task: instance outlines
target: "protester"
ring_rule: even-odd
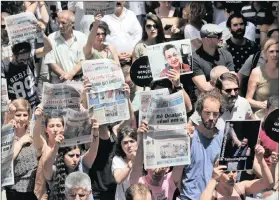
[[[132,163],[132,170],[130,176],[130,183],[133,184],[139,183],[147,185],[151,189],[153,198],[154,199],[162,198],[163,199],[172,199],[178,183],[181,179],[181,176],[184,166],[175,166],[171,172],[169,172],[169,168],[165,167],[163,168],[147,169],[147,176],[142,176],[143,156],[143,139],[144,135],[148,130],[148,121],[143,120],[140,125],[138,129],[138,137],[137,135],[138,149],[136,155]]]
[[[155,11],[156,15],[160,18],[171,17],[178,17],[179,13],[179,9],[178,11],[175,7],[172,6],[170,1],[159,1],[159,7],[155,9]]]
[[[51,40],[53,48],[51,52],[46,55],[44,63],[50,66],[51,71],[50,76],[50,83],[59,83],[63,82],[67,80],[81,80],[82,76],[81,65],[80,61],[84,60],[84,56],[82,48],[86,45],[86,35],[78,31],[73,30],[73,26],[75,18],[75,16],[70,10],[64,10],[58,13],[59,31],[53,33],[49,35],[49,39]]]
[[[257,47],[256,43],[244,37],[245,32],[247,24],[246,20],[245,19],[242,14],[235,13],[230,16],[227,21],[227,26],[229,29],[232,35],[229,39],[225,41],[225,43],[223,47],[231,53],[233,58],[233,61],[235,65],[235,72],[237,73],[243,65],[247,58],[251,55],[257,52]]]
[[[43,22],[46,27],[49,21],[49,16],[45,2],[43,1],[36,2],[36,1],[33,2],[27,1],[24,2],[25,12],[30,12],[34,13],[39,21]]]
[[[14,165],[13,169],[14,177],[14,185],[5,187],[7,200],[24,199],[37,200],[37,199],[33,191],[34,190],[35,180],[36,171],[38,163],[38,155],[36,151],[36,147],[34,144],[29,132],[30,123],[29,122],[31,114],[31,109],[30,105],[27,100],[22,98],[18,98],[9,103],[9,111],[6,119],[6,123],[11,123],[14,127],[14,146],[13,155]]]
[[[277,64],[278,66],[278,56],[279,46],[278,42],[270,38],[266,43],[264,47],[264,52],[267,60],[264,66],[258,67],[253,69],[250,76],[248,84],[248,88],[246,98],[249,102],[252,108],[256,111],[260,109],[266,109],[266,102],[269,96],[275,96],[279,94],[278,90],[279,80],[278,69]]]
[[[226,66],[230,71],[234,71],[234,66],[232,55],[228,51],[218,47],[218,42],[219,44],[222,34],[222,29],[216,25],[212,24],[205,24],[201,29],[202,46],[193,54],[193,76],[192,80],[200,92],[213,90],[213,88],[209,82],[210,78],[210,72],[215,66],[220,65]]]
[[[219,117],[222,115],[224,108],[223,98],[221,94],[215,90],[209,92],[203,93],[199,95],[196,105],[196,109],[201,117],[202,121],[196,128],[193,136],[191,142],[191,164],[186,166],[185,166],[182,177],[182,184],[181,199],[199,199],[201,194],[210,180],[213,169],[214,161],[220,153],[221,149],[221,145],[223,137],[223,130],[218,130],[215,126]]]
[[[217,66],[213,68],[210,72],[210,82],[213,87],[217,86],[216,85],[216,83],[220,76],[224,73],[229,72],[228,68],[224,66]]]
[[[137,149],[137,132],[132,129],[128,127],[119,130],[118,134],[117,135],[117,141],[112,154],[113,158],[112,163],[112,169],[111,169],[114,177],[117,183],[116,193],[115,196],[115,200],[120,200],[125,199],[125,192],[130,185],[128,178],[130,174],[132,166],[132,160],[136,153]]]
[[[84,54],[86,60],[100,59],[105,58],[111,59],[115,61],[118,65],[120,65],[117,53],[115,49],[112,45],[109,45],[105,42],[106,36],[110,34],[110,31],[108,25],[104,22],[101,21],[102,17],[100,13],[95,17],[95,21],[93,22],[93,26],[90,26],[91,30],[87,40],[87,42],[83,49]]]
[[[66,178],[65,183],[65,193],[67,200],[69,200],[76,199],[78,195],[78,197],[83,200],[90,200],[90,194],[92,193],[91,186],[91,181],[89,176],[85,173],[77,171],[78,172],[73,172],[69,174]]]
[[[264,150],[262,146],[256,144],[255,151],[255,155],[260,165],[262,173],[262,178],[250,181],[244,181],[236,183],[236,179],[237,173],[234,171],[224,171],[226,168],[226,166],[218,166],[218,161],[216,161],[212,175],[212,177],[208,183],[205,189],[201,195],[201,200],[209,200],[230,198],[234,197],[235,199],[244,200],[246,195],[250,194],[254,194],[259,192],[264,189],[270,186],[269,185],[273,183],[272,175],[267,165],[264,160],[263,156],[264,154]]]
[[[51,44],[49,39],[44,35],[44,47],[37,49],[32,50],[30,42],[24,42],[15,44],[12,46],[12,50],[13,54],[12,57],[7,57],[2,61],[1,66],[2,77],[7,79],[7,82],[9,99],[12,100],[19,98],[23,98],[27,100],[31,104],[32,109],[39,104],[40,101],[38,97],[36,80],[35,79],[36,75],[36,71],[33,58],[35,57],[39,58],[47,54],[51,50],[53,46]],[[45,27],[41,22],[37,22],[37,31],[42,31]]]
[[[152,192],[149,188],[149,187],[144,184],[138,183],[139,184],[134,184],[132,185],[127,189],[125,194],[126,200],[152,200]]]
[[[115,47],[120,61],[124,60],[129,62],[131,59],[132,53],[135,46],[141,38],[142,36],[142,29],[140,24],[136,16],[133,12],[128,9],[124,7],[124,1],[117,1],[116,4],[115,13],[113,14],[106,15],[101,19],[109,25],[110,35],[107,36],[107,42]]]

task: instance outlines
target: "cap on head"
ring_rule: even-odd
[[[213,24],[207,24],[203,25],[200,32],[201,38],[205,38],[206,37],[210,38],[214,37],[218,36],[216,37],[221,37],[222,35],[223,29],[218,26],[219,25]]]

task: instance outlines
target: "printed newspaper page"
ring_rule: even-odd
[[[14,143],[14,129],[12,125],[10,124],[6,124],[8,125],[4,125],[1,129],[1,186],[13,185],[14,183],[14,176],[13,163]]]
[[[140,93],[140,100],[139,117],[139,125],[143,119],[144,120],[145,120],[147,116],[146,117],[150,104],[151,98],[152,96],[156,96],[169,95],[169,91],[168,88],[162,88],[164,89],[152,90],[148,91],[144,91]]]
[[[7,87],[7,82],[5,78],[1,78],[1,112],[7,112],[8,110],[8,99],[9,101]]]
[[[36,25],[37,20],[33,13],[29,12],[24,12],[22,13],[5,17],[5,19],[9,40],[12,44],[33,40],[37,38],[41,38],[43,37],[43,33],[41,32],[37,32]]]
[[[91,1],[86,1],[82,2],[84,3],[85,14],[88,15],[94,15],[94,16],[99,13],[102,13],[104,15],[113,14],[115,12],[116,2],[117,1],[95,1],[97,2]]]
[[[65,123],[64,140],[62,144],[61,143],[61,147],[67,146],[71,146],[79,144],[87,143],[92,142],[92,137],[91,132],[92,126],[88,110],[80,111],[76,111],[72,109],[68,108],[66,114],[65,119]]]
[[[174,129],[180,127],[184,127],[185,123],[187,123],[187,115],[184,98],[183,93],[183,91],[179,91],[177,92],[169,95],[157,96],[151,96],[151,98],[147,114],[147,118],[148,124],[156,129],[164,129],[162,130],[170,129]]]
[[[189,39],[183,39],[185,40],[169,41],[171,42],[162,43],[150,46],[147,46],[147,50],[149,62],[153,78],[153,80],[157,80],[167,78],[167,74],[168,70],[173,69],[174,69],[180,72],[180,74],[189,74],[193,72],[192,66],[192,54],[191,43]]]
[[[94,115],[98,121],[100,125],[108,123],[112,123],[118,121],[126,120],[130,118],[129,108],[128,105],[128,101],[124,91],[123,92],[124,77],[123,73],[121,69],[114,61],[107,59],[100,59],[96,60],[89,60],[82,62],[83,73],[87,76],[89,80],[92,85],[92,89],[87,94],[87,100],[89,109],[94,109]]]
[[[223,165],[227,166],[227,171],[244,171],[253,169],[253,165],[255,154],[254,149],[257,143],[258,135],[259,135],[261,120],[245,120],[241,121],[233,120],[228,120],[225,125],[224,136],[222,144],[220,157],[219,160],[219,165]]]
[[[190,164],[190,139],[188,135],[184,129],[177,129],[175,130],[151,131],[145,134],[143,142],[144,142],[144,163],[145,169],[159,168],[166,167]]]

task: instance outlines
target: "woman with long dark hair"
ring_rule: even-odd
[[[125,194],[126,190],[130,185],[128,178],[129,175],[131,171],[132,165],[132,160],[136,153],[137,147],[137,132],[131,128],[129,127],[124,127],[123,129],[119,130],[117,138],[117,141],[112,154],[113,159],[112,162],[112,167],[111,169],[114,177],[117,183],[118,184],[116,189],[115,200],[124,200],[125,198]]]
[[[147,52],[146,50],[147,46],[153,45],[165,42],[165,39],[163,27],[160,18],[155,15],[151,13],[150,13],[146,15],[146,17],[143,22],[143,29],[142,38],[137,44],[134,49],[134,51],[132,55],[132,62],[133,62],[140,57],[145,56],[147,56]]]

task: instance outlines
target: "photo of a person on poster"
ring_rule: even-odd
[[[178,50],[175,45],[171,44],[168,44],[163,47],[163,54],[166,61],[165,67],[160,74],[160,77],[165,77],[169,69],[174,69],[181,72],[179,73],[189,72],[191,71],[191,67],[187,64],[183,63],[182,58]]]

